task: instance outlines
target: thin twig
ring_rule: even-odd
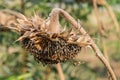
[[[119,24],[116,17],[114,12],[113,11],[111,7],[107,2],[108,1],[104,0],[104,4],[105,6],[108,10],[111,17],[112,18],[116,28],[116,32],[119,33],[119,30],[120,32]]]
[[[97,1],[95,0],[93,0],[93,4],[96,17],[97,22],[98,24],[99,32],[100,32],[102,36],[106,36],[106,34],[104,30],[103,29],[103,23],[100,18],[99,15],[97,5]]]
[[[65,80],[64,73],[63,75],[62,69],[60,63],[56,64],[56,67],[60,77],[60,80]]]
[[[96,55],[102,62],[106,67],[108,70],[112,78],[112,80],[117,80],[115,75],[109,63],[105,57],[104,57],[102,53],[92,39],[87,33],[84,29],[80,24],[80,22],[78,25],[78,22],[66,12],[63,10],[59,8],[56,8],[51,11],[53,12],[57,12],[55,11],[59,12],[57,15],[59,14],[63,16],[66,20],[72,24],[74,28],[75,26],[76,30],[77,28],[78,30],[82,35],[86,35],[86,37],[89,41],[91,44],[92,45],[90,45],[96,54]]]

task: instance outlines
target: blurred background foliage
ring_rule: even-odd
[[[23,49],[22,48],[20,43],[15,43],[14,41],[19,37],[18,33],[9,30],[7,31],[0,31],[0,80],[60,80],[60,78],[55,66],[56,65],[44,65],[40,63],[38,64],[31,55],[30,55]],[[16,11],[21,13],[27,16],[28,17],[32,17],[35,13],[39,14],[43,19],[47,18],[51,10],[55,7],[59,7],[65,10],[73,16],[76,20],[80,19],[82,24],[87,31],[92,37],[97,44],[104,53],[104,49],[102,43],[101,45],[102,38],[101,34],[99,32],[95,14],[92,2],[92,0],[0,0],[0,10],[8,9]],[[93,52],[90,48],[84,48],[80,53],[77,58],[86,62],[83,64],[74,66],[72,63],[66,62],[68,63],[63,63],[61,64],[66,80],[108,80],[107,77],[107,72],[105,68],[102,63],[98,60]],[[108,37],[104,38],[105,43],[104,43],[106,50],[108,54],[109,60],[114,71],[118,79],[120,79],[120,42],[115,30],[115,26],[110,16],[108,11],[104,5],[98,4],[98,9],[102,20],[105,25],[105,32],[107,36]],[[118,23],[120,23],[120,0],[107,0],[108,3],[112,8],[117,18]],[[60,21],[62,25],[67,25],[67,24],[64,19],[60,18]],[[2,25],[0,22],[0,26]]]

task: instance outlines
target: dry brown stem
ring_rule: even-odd
[[[15,16],[17,18],[23,19],[23,15],[20,13],[12,10],[6,9],[2,9],[4,10],[0,10],[1,12],[9,14]]]
[[[100,19],[99,10],[98,9],[96,0],[93,0],[93,5],[96,17],[99,29],[99,31],[101,34],[101,41],[103,49],[103,53],[106,59],[109,61],[108,53],[107,52],[105,43],[104,39],[105,40],[104,34],[101,32],[103,32],[102,29],[103,25],[104,25]],[[111,79],[111,76],[110,76],[108,71],[108,75],[109,77],[107,78]],[[105,33],[105,32],[104,31],[104,33]]]
[[[112,8],[107,2],[106,0],[102,0],[101,6],[102,5],[104,5],[107,9],[114,23],[117,34],[118,38],[120,37],[120,31],[119,24],[116,17],[114,12]]]
[[[103,23],[100,18],[99,16],[99,12],[97,6],[97,1],[95,0],[93,0],[93,4],[96,17],[96,18],[98,25],[99,30],[102,36],[106,36],[106,34],[103,28]]]
[[[93,0],[93,5],[96,16],[97,21],[100,33],[101,33],[102,40],[102,44],[104,56],[105,56],[108,61],[108,56],[106,48],[104,38],[104,36],[105,32],[103,35],[102,30],[103,25],[104,25],[100,19],[99,11],[97,7],[97,3],[96,0]]]
[[[77,21],[66,12],[63,10],[59,8],[56,8],[52,10],[52,14],[53,13],[57,11],[59,13],[55,15],[58,15],[59,14],[63,16],[68,22],[72,24],[72,26],[76,28],[82,35],[86,35],[86,37],[91,44],[92,45],[90,45],[96,54],[96,55],[102,62],[108,70],[112,78],[112,80],[117,80],[115,75],[109,63],[105,57],[104,57],[102,53],[92,39],[87,33],[84,29],[80,24],[78,21]],[[51,16],[52,16],[52,15],[51,14]]]
[[[111,17],[112,18],[116,28],[116,32],[119,33],[120,30],[119,25],[119,24],[115,15],[115,14],[112,9],[110,5],[104,0],[104,4],[105,6],[108,10]]]
[[[62,71],[62,69],[60,63],[59,63],[55,65],[57,66],[56,67],[60,77],[60,80],[65,80],[65,77]]]
[[[100,30],[98,31],[102,32],[101,29],[102,29],[102,25],[104,25],[100,19],[99,18],[100,14],[99,16],[99,12],[97,6],[96,0],[93,0],[94,12],[95,10],[96,18],[98,23],[98,27],[100,27]],[[107,60],[109,60],[106,48],[104,38],[104,36],[101,32],[102,38],[102,43],[104,55],[105,56]]]

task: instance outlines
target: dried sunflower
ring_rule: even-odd
[[[40,16],[35,15],[32,19],[29,19],[24,16],[23,17],[22,19],[18,19],[18,24],[16,28],[12,28],[18,31],[21,35],[18,39],[17,41],[20,41],[22,43],[23,47],[24,48],[28,51],[32,53],[32,54],[38,62],[41,62],[47,64],[56,64],[61,62],[65,62],[65,61],[73,59],[79,52],[80,51],[82,46],[80,44],[80,39],[75,33],[73,30],[73,29],[68,30],[64,29],[60,31],[54,32],[50,31],[50,26],[54,26],[54,27],[59,25],[59,22],[56,22],[55,21],[55,17],[59,17],[57,16],[53,16],[48,20],[49,19],[44,20],[39,17]],[[51,21],[52,23],[52,24],[50,23]],[[57,21],[58,19],[56,20]]]

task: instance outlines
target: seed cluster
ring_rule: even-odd
[[[41,34],[39,33],[37,34],[31,38],[29,38],[27,37],[22,40],[23,47],[27,50],[30,51],[37,61],[40,62],[47,64],[55,64],[61,62],[63,62],[67,60],[73,59],[81,49],[81,47],[76,44],[72,43],[68,43],[64,38],[60,37],[56,37],[54,40],[48,37],[48,34],[47,36],[43,35],[48,33]],[[37,44],[36,42],[37,40]]]
[[[64,62],[68,60],[73,60],[74,57],[78,54],[81,49],[80,38],[76,33],[74,35],[71,29],[67,31],[66,29],[61,30],[56,33],[50,31],[50,26],[57,26],[53,24],[52,23],[48,25],[49,21],[47,23],[46,20],[41,19],[40,17],[35,15],[36,16],[31,19],[29,19],[24,16],[23,15],[23,19],[18,19],[18,23],[16,27],[10,28],[19,32],[22,35],[16,40],[19,41],[20,41],[25,49],[31,53],[38,62],[41,62],[45,64],[56,64],[62,62]]]

